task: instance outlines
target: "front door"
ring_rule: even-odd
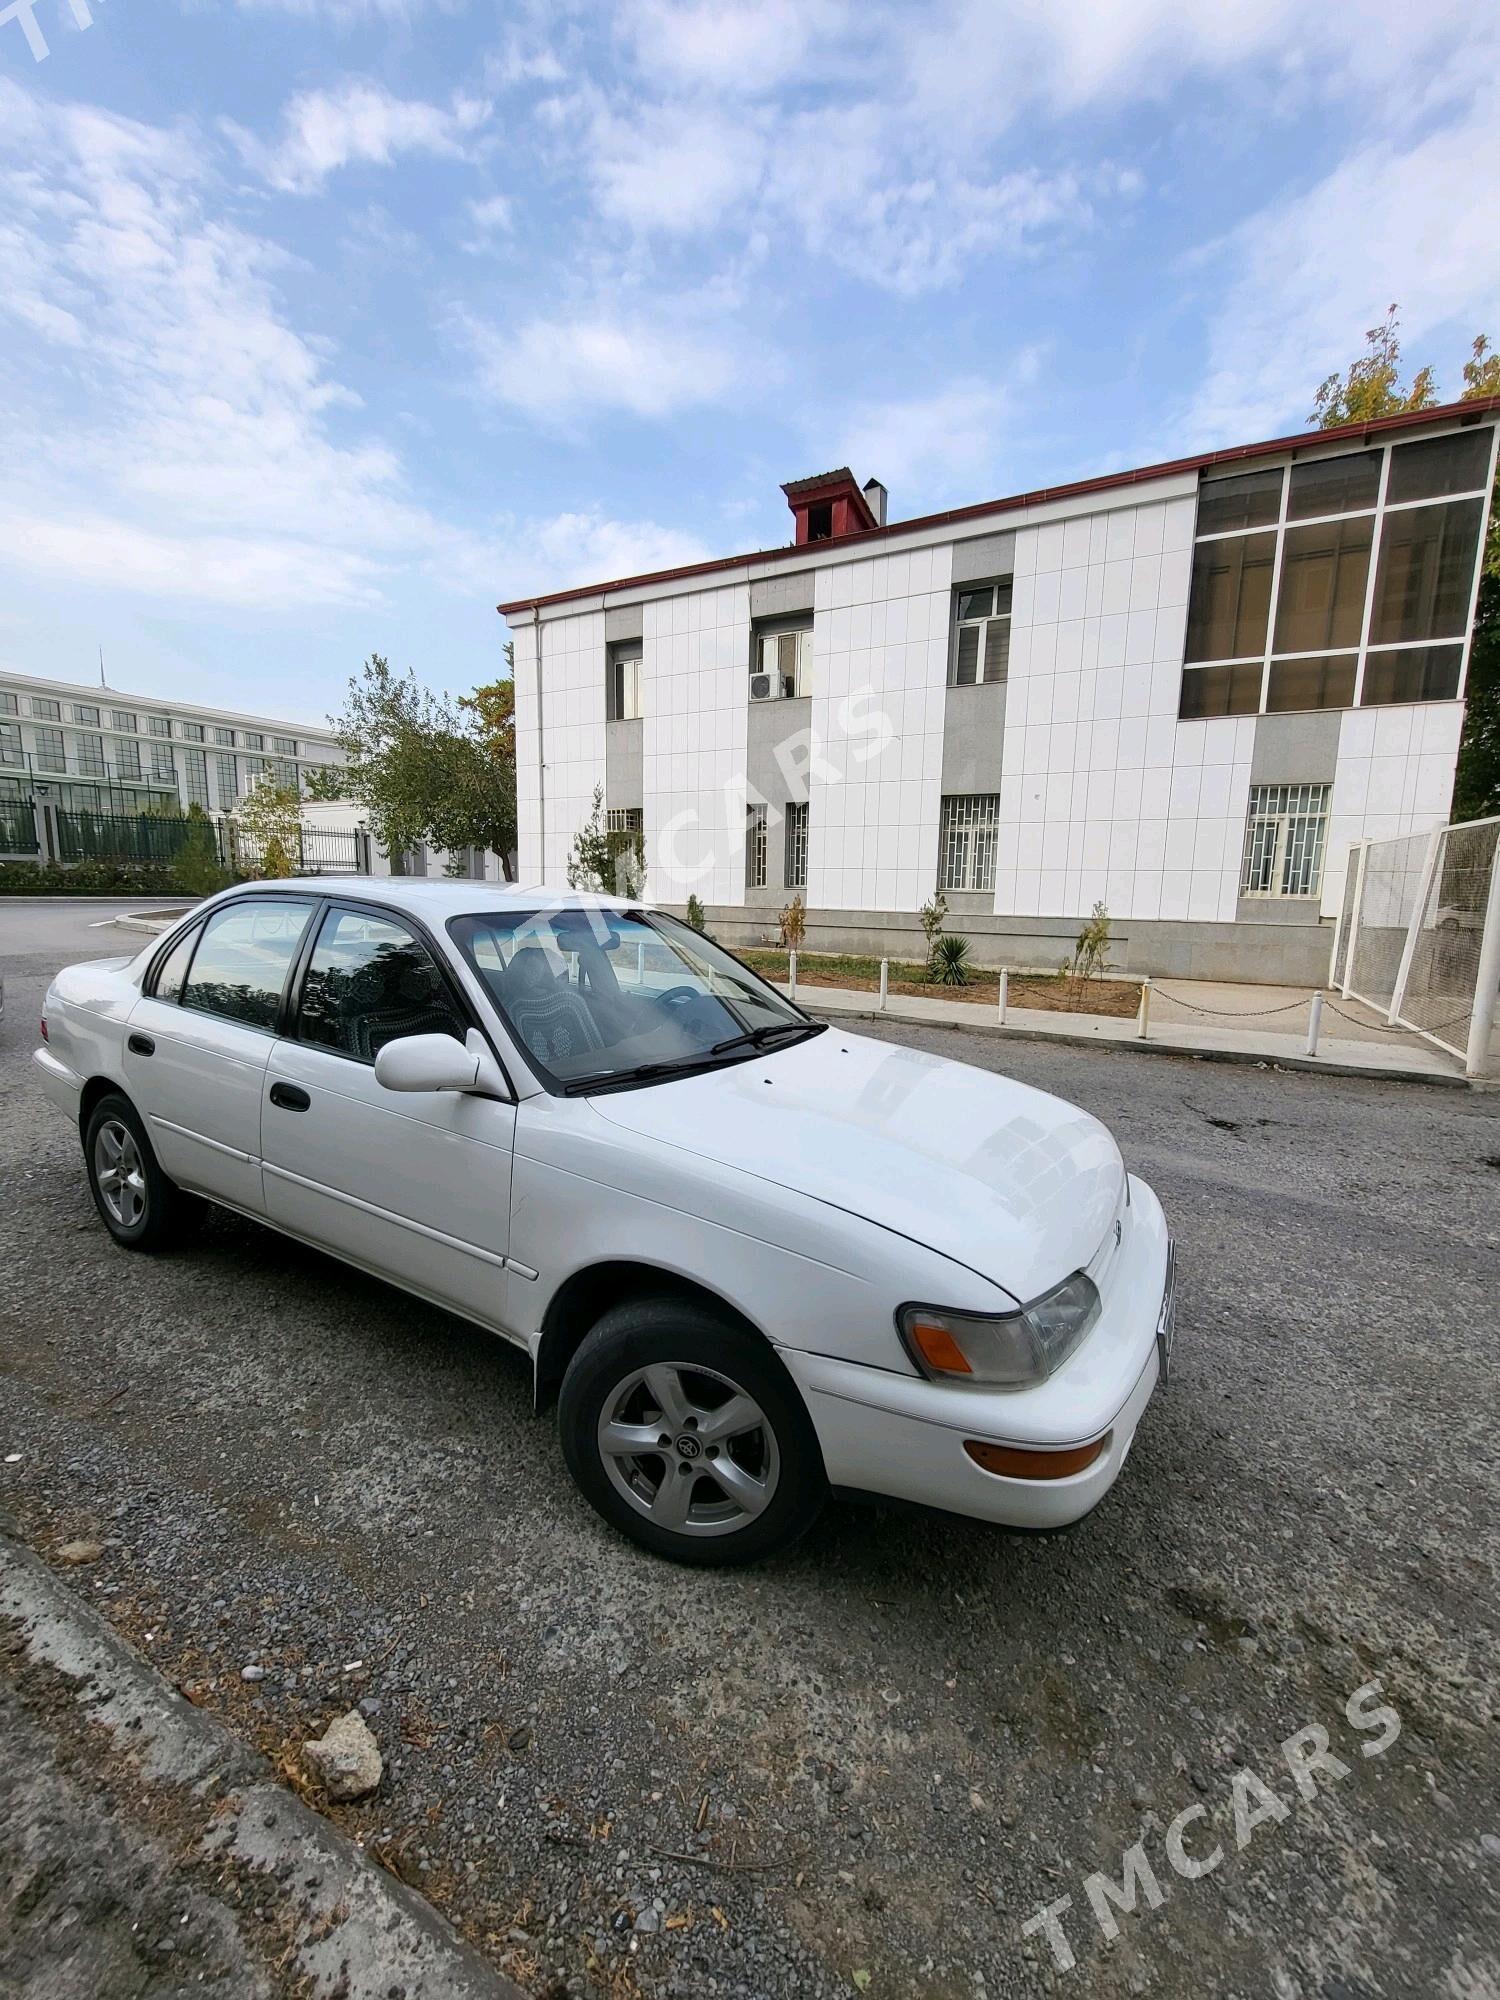
[[[327,909],[310,956],[289,1034],[274,1044],[263,1080],[261,1127],[266,1212],[271,1221],[492,1328],[502,1328],[515,1106],[459,1092],[401,1093],[386,1090],[375,1078],[374,1059],[382,1045],[403,1035],[449,1033],[464,1041],[471,1022],[428,945],[394,916],[351,904]]]
[[[260,1111],[263,1078],[272,1049],[284,987],[314,905],[310,900],[257,895],[219,908],[181,939],[160,965],[131,1013],[126,1034],[125,1073],[130,1096],[146,1120],[152,1144],[167,1176],[185,1188],[215,1197],[251,1214],[261,1214]]]

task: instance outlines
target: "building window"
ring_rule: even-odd
[[[234,732],[231,728],[216,726],[212,730],[212,741],[216,745],[232,749],[234,742]]]
[[[33,696],[30,701],[30,712],[33,718],[38,720],[55,722],[61,719],[60,703],[54,699]]]
[[[15,716],[19,713],[18,699],[14,693],[0,691],[0,715]]]
[[[795,626],[780,624],[772,629],[758,629],[752,637],[751,699],[807,697],[812,693],[812,624],[810,619]]]
[[[138,729],[137,717],[132,711],[111,710],[111,728],[118,732],[134,734]]]
[[[241,747],[251,751],[260,752],[264,750],[264,738],[262,733],[256,732],[241,732]]]
[[[173,752],[171,746],[158,744],[152,746],[152,782],[176,785],[176,771]]]
[[[205,739],[205,732],[203,724],[186,721],[182,721],[179,725],[180,736],[187,742],[202,743]]]
[[[1456,698],[1462,676],[1462,650],[1430,643],[1465,639],[1468,629],[1493,441],[1493,425],[1457,434],[1353,452],[1201,483],[1179,714],[1184,718],[1355,705]],[[1387,648],[1402,648],[1400,656],[1382,661]]]
[[[606,831],[610,833],[643,833],[643,809],[639,807],[631,808],[611,808],[606,810]]]
[[[6,721],[0,721],[0,764],[15,765],[20,766],[23,762],[23,757],[20,733],[18,724]]]
[[[995,583],[968,587],[955,593],[956,634],[952,657],[951,683],[956,686],[1006,681],[1008,672],[1013,584],[1009,577]]]
[[[255,757],[247,757],[240,760],[244,787],[247,793],[260,783],[266,774],[266,767],[263,760]]]
[[[1484,506],[1478,497],[1460,502],[1404,508],[1386,514],[1382,532],[1370,637],[1371,644],[1463,637],[1467,627]]]
[[[114,744],[114,751],[116,775],[121,781],[139,782],[142,774],[139,744],[133,741]]]
[[[209,805],[206,752],[200,749],[189,749],[184,751],[183,760],[184,789],[188,803],[196,803],[206,811]]]
[[[999,795],[956,795],[942,798],[941,807],[939,887],[945,890],[969,890],[990,891],[994,890],[998,843]]]
[[[218,754],[215,759],[216,777],[220,808],[226,810],[232,808],[236,802],[238,793],[236,769],[236,760],[232,755]]]
[[[99,727],[100,715],[97,706],[82,704],[73,704],[72,718],[76,723],[95,727]]]
[[[833,509],[831,501],[810,506],[807,513],[807,538],[809,542],[833,538]]]
[[[60,728],[40,727],[35,730],[35,754],[38,767],[49,771],[62,772],[66,770],[63,733]]]
[[[272,738],[272,747],[278,753],[287,757],[295,758],[297,751],[297,744],[295,739],[282,736]]]
[[[767,806],[747,805],[745,873],[747,890],[767,887]]]
[[[608,720],[638,719],[642,714],[642,653],[640,640],[614,642],[607,648],[606,715]]]
[[[168,717],[157,715],[147,717],[148,731],[151,736],[159,738],[168,738],[171,734],[171,721]]]
[[[75,742],[78,773],[82,776],[102,779],[108,776],[102,736],[85,734],[76,737]]]
[[[1315,897],[1320,891],[1330,789],[1329,785],[1254,785],[1251,790],[1240,883],[1241,897]]]
[[[785,854],[784,883],[788,889],[805,890],[807,885],[808,857],[809,807],[808,802],[790,802],[786,809],[784,838]]]

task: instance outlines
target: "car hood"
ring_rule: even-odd
[[[980,1273],[1024,1303],[1091,1261],[1118,1210],[1125,1181],[1120,1152],[1104,1125],[1071,1104],[989,1071],[831,1028],[807,1042],[705,1074],[590,1098],[595,1112],[618,1127],[791,1188],[927,1245]]]

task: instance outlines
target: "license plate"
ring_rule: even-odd
[[[1164,1386],[1168,1381],[1175,1326],[1176,1289],[1175,1249],[1169,1239],[1166,1280],[1157,1326],[1157,1342],[1159,1358],[1159,1384]]]

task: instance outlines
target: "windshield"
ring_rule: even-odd
[[[629,909],[566,908],[462,915],[447,926],[507,1023],[549,1082],[567,1091],[643,1080],[745,1058],[758,1048],[799,1039],[820,1031],[801,1011],[715,943],[674,919]]]

